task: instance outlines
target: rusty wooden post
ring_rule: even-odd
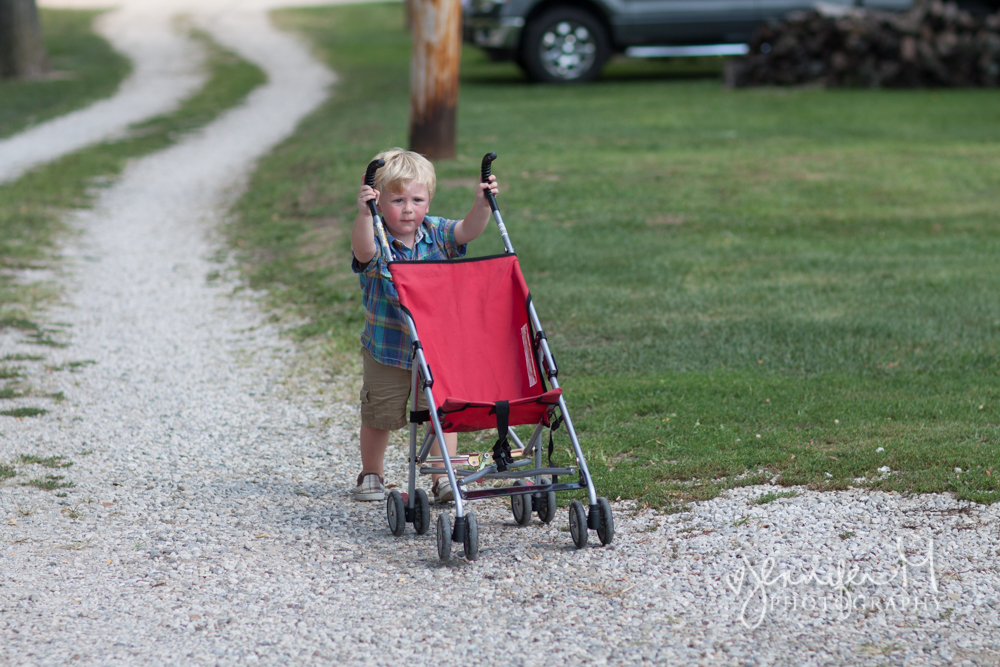
[[[49,66],[41,36],[41,32],[35,0],[0,0],[0,77],[27,78],[40,77],[48,72]]]
[[[404,10],[404,28],[407,33],[411,33],[414,20],[414,0],[403,0]]]
[[[413,6],[411,80],[410,149],[431,158],[446,159],[455,157],[457,99],[458,95],[458,78],[461,49],[461,0],[411,0]]]

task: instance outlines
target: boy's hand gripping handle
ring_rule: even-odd
[[[375,172],[385,164],[383,159],[376,159],[369,163],[365,174],[364,183],[370,187],[374,187],[374,180]],[[368,202],[373,219],[377,216],[377,211],[374,199]]]
[[[497,154],[494,152],[489,152],[483,158],[481,166],[481,183],[488,183],[491,172],[491,162],[497,158]],[[498,210],[498,206],[494,195],[488,189],[485,194],[492,210],[495,214]]]
[[[506,253],[514,254],[514,250],[511,243],[494,195],[487,189],[485,194],[502,237]],[[497,157],[496,152],[489,152],[483,157],[481,168],[481,181],[488,184],[491,173],[491,164]]]
[[[369,200],[368,203],[373,222],[378,240],[381,244],[383,253],[387,261],[391,261],[393,257],[383,225],[381,218],[378,213],[375,200]],[[385,164],[384,159],[376,159],[369,163],[365,174],[364,183],[370,187],[374,187],[374,182],[375,172]]]

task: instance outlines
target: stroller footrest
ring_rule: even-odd
[[[444,475],[448,473],[445,467],[422,467],[419,471],[419,475],[426,475],[439,474]],[[474,474],[478,471],[455,468],[454,471],[456,477],[461,478]]]
[[[524,467],[533,463],[530,459],[517,462],[502,473],[497,471],[497,465],[491,465],[465,477],[462,482],[463,484],[475,482],[485,478],[494,479],[530,476],[532,472],[520,472],[514,469]]]
[[[486,476],[489,479],[513,479],[540,476],[551,476],[572,475],[576,473],[576,470],[569,468],[535,468],[528,470],[514,470],[512,471],[492,473]],[[539,488],[537,486],[528,488]]]
[[[510,496],[517,495],[526,495],[536,493],[558,492],[562,491],[577,490],[587,488],[579,482],[573,482],[571,483],[563,483],[542,485],[522,486],[515,486],[499,488],[491,488],[471,490],[462,489],[462,497],[469,500]]]
[[[443,467],[423,467],[419,470],[421,475],[436,474],[446,474],[446,469]],[[483,470],[474,470],[455,468],[456,476],[465,477],[478,474]],[[508,471],[512,471],[515,469],[530,465],[534,462],[530,459],[518,461],[508,467]],[[495,473],[495,465],[486,468],[491,471],[488,475]],[[484,475],[480,475],[476,479],[480,478]],[[564,473],[555,473],[559,475]]]

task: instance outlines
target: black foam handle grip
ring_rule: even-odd
[[[497,154],[494,152],[489,152],[483,157],[481,168],[481,182],[488,183],[491,172],[491,163],[497,158]],[[498,210],[498,206],[494,195],[488,190],[486,192],[486,197],[491,209],[495,214]]]
[[[481,170],[481,182],[486,183],[491,175],[491,162],[497,158],[497,154],[494,152],[490,152],[485,155],[482,161]]]
[[[383,159],[376,159],[369,163],[366,171],[364,183],[372,188],[374,185],[374,179],[375,173],[379,168],[383,167],[385,163]]]
[[[383,159],[377,159],[370,162],[366,170],[364,182],[370,187],[374,187],[374,179],[375,173],[379,168],[383,167],[385,163]],[[378,214],[375,200],[369,200],[368,203],[369,210],[373,220]]]

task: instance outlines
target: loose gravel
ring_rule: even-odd
[[[372,664],[806,664],[997,664],[1000,600],[1000,507],[959,502],[947,495],[902,496],[869,491],[810,492],[757,505],[770,486],[737,489],[673,515],[615,502],[617,536],[612,546],[572,549],[565,508],[552,525],[517,526],[502,501],[471,503],[480,523],[480,560],[439,563],[432,535],[391,537],[380,504],[353,503],[349,491],[359,467],[355,437],[358,419],[350,378],[317,382],[292,371],[309,360],[258,307],[257,295],[238,288],[227,265],[212,261],[221,245],[214,233],[256,156],[267,150],[320,101],[331,78],[295,42],[270,28],[259,13],[213,16],[215,38],[268,69],[270,83],[246,103],[172,149],[135,162],[92,210],[73,216],[80,235],[66,249],[68,303],[50,313],[45,346],[21,331],[0,331],[0,355],[45,355],[43,361],[10,361],[40,393],[64,392],[64,403],[33,396],[2,401],[3,408],[45,405],[51,412],[38,418],[0,418],[0,458],[19,472],[0,487],[0,664]],[[403,451],[391,450],[387,481],[404,484]],[[52,484],[74,484],[46,491],[23,483],[48,477]],[[59,459],[43,463],[18,463],[22,455]]]

